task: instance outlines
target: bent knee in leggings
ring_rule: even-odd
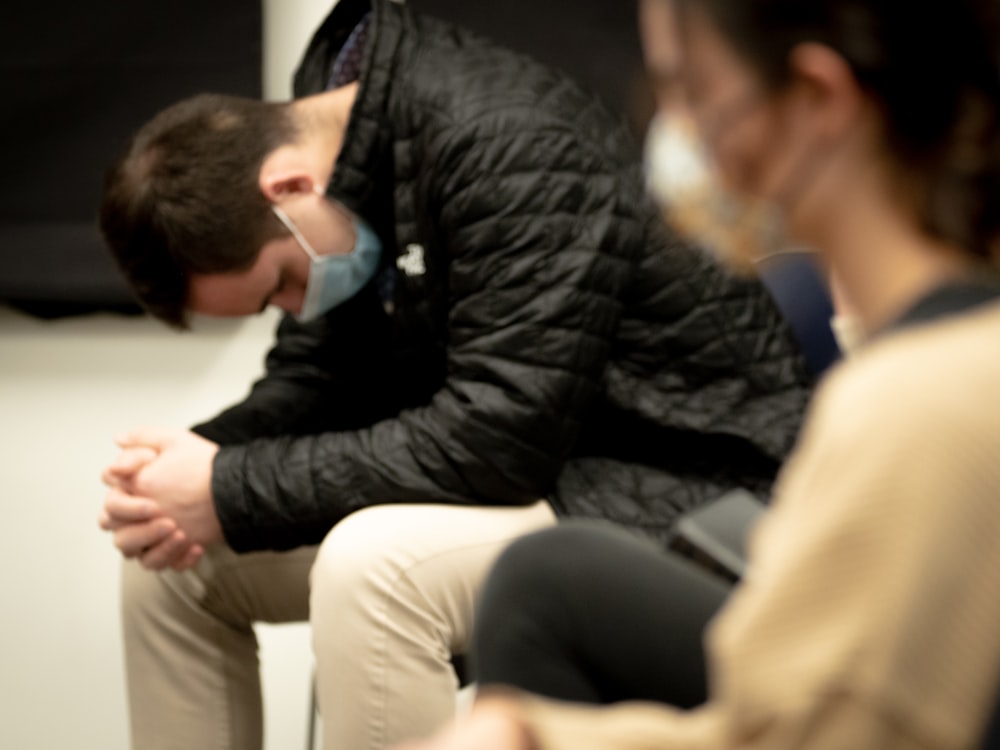
[[[601,550],[608,547],[617,547],[623,543],[645,545],[646,541],[627,531],[604,522],[574,520],[530,534],[513,542],[499,557],[487,580],[479,610],[481,617],[486,620],[503,615],[512,605],[520,608],[537,606],[548,611],[553,600],[589,587],[607,569],[607,561]],[[649,543],[649,549],[655,552],[655,547]]]
[[[723,602],[727,587],[631,531],[601,523],[571,522],[554,529],[537,533],[516,542],[500,558],[486,585],[480,609],[475,651],[482,683],[503,683],[564,700],[605,703],[629,699],[658,700],[689,708],[704,700],[704,666],[700,644],[705,624]]]

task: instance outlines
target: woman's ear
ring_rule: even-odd
[[[836,139],[856,124],[865,107],[865,97],[849,64],[841,55],[828,46],[813,42],[805,42],[794,47],[789,54],[789,68],[792,78],[790,92],[802,107],[802,113],[812,119],[811,126],[822,136]]]

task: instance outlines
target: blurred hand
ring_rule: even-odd
[[[535,746],[526,728],[517,716],[515,705],[506,700],[491,698],[477,702],[469,716],[458,720],[430,739],[403,743],[391,750],[535,750]]]

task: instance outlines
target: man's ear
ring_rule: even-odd
[[[272,152],[264,159],[259,172],[259,187],[263,195],[272,203],[279,203],[290,195],[314,193],[316,183],[308,168],[302,162],[295,150],[286,146],[282,146]]]

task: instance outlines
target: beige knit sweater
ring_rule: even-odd
[[[1000,304],[976,312],[894,335],[873,343],[830,375],[819,390],[799,446],[779,483],[774,507],[753,535],[750,574],[711,628],[707,639],[713,696],[704,708],[685,713],[649,704],[624,704],[610,708],[582,708],[523,697],[519,707],[543,750],[635,749],[874,750],[975,747],[995,702],[1000,660]]]

